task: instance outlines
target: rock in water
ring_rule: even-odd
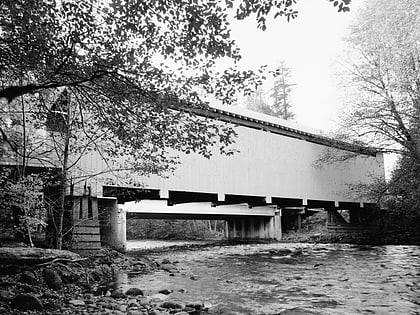
[[[48,269],[44,269],[44,279],[48,286],[53,289],[56,290],[61,288],[62,284],[62,280],[58,273],[53,270]]]
[[[171,290],[165,289],[161,289],[163,290],[158,291],[159,293],[167,295],[171,294],[173,291]]]
[[[74,300],[70,300],[69,303],[70,304],[74,306],[85,306],[85,302],[82,300],[72,299]]]
[[[21,279],[22,282],[29,284],[33,284],[37,282],[36,276],[35,276],[33,272],[29,271],[24,271],[21,275],[20,279]]]
[[[32,310],[36,310],[41,311],[43,310],[43,306],[39,299],[32,295],[28,294],[20,294],[15,297],[11,302],[11,307],[15,309],[23,311]]]
[[[185,308],[185,305],[179,303],[174,301],[166,301],[159,306],[166,309],[181,309]]]
[[[138,288],[132,288],[128,289],[125,293],[126,295],[135,296],[140,296],[138,295],[142,296],[144,295],[142,290],[141,290]]]
[[[116,290],[115,290],[111,293],[111,297],[114,298],[125,298],[126,296],[122,290],[118,289]]]

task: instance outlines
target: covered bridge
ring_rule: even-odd
[[[227,227],[227,236],[231,238],[281,238],[281,217],[288,214],[300,215],[309,209],[328,209],[330,222],[345,223],[344,219],[338,214],[337,209],[349,210],[353,222],[358,222],[365,212],[375,206],[375,202],[353,188],[371,185],[377,178],[384,178],[383,154],[371,148],[358,146],[335,140],[320,131],[310,129],[285,120],[253,112],[237,107],[214,106],[209,111],[199,113],[235,127],[238,137],[232,148],[238,150],[233,156],[227,156],[216,153],[209,159],[196,154],[180,154],[180,163],[174,174],[167,178],[155,176],[135,179],[145,184],[142,188],[118,184],[117,177],[112,185],[106,184],[105,177],[96,177],[87,184],[92,187],[91,191],[97,199],[99,212],[106,214],[101,229],[102,241],[115,246],[123,246],[125,242],[125,212],[134,212],[142,218],[225,219]],[[86,172],[101,173],[106,171],[107,165],[96,154],[92,153],[82,159],[81,166]],[[77,213],[83,205],[83,201],[76,203]],[[135,197],[128,197],[127,191],[131,191]]]

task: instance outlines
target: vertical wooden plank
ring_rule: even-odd
[[[93,219],[98,220],[99,216],[98,213],[98,203],[97,198],[92,198],[92,207]]]
[[[260,218],[259,221],[259,237],[260,239],[264,239],[266,238],[265,231],[265,218]]]
[[[243,238],[246,238],[245,223],[245,218],[241,218],[240,221],[241,219],[241,236],[239,237]]]
[[[82,197],[82,219],[84,220],[88,219],[88,197]]]
[[[254,239],[255,237],[255,219],[252,217],[251,216],[248,220],[249,224],[249,229],[248,227],[249,233],[248,232],[249,238]]]
[[[82,220],[83,218],[83,199],[84,198],[80,197],[78,198],[79,208],[78,220]]]
[[[75,222],[79,220],[80,206],[79,197],[73,197],[73,221]]]
[[[297,228],[300,233],[301,230],[301,215],[299,212],[297,215]]]
[[[224,220],[224,235],[225,239],[229,239],[229,227],[228,220]]]

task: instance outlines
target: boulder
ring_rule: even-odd
[[[13,296],[13,295],[10,291],[6,290],[0,290],[0,300],[7,301],[8,301],[12,300]]]
[[[133,296],[142,296],[144,295],[142,290],[138,288],[132,288],[128,289],[125,293],[126,295]]]
[[[122,290],[118,289],[116,290],[115,290],[111,293],[111,297],[114,298],[125,298],[126,296]]]
[[[162,264],[171,264],[171,262],[167,259],[166,258],[162,260],[161,263]]]
[[[27,284],[22,284],[18,286],[20,287],[19,288],[24,292],[34,292],[35,290],[36,289],[32,286]]]
[[[168,289],[163,289],[157,292],[159,292],[159,293],[167,295],[171,294],[173,291]]]
[[[186,307],[194,308],[196,310],[202,310],[203,306],[204,305],[200,302],[199,301],[195,302],[191,302],[186,305]]]
[[[48,292],[45,292],[42,296],[43,299],[57,299],[58,297],[58,295]]]
[[[83,300],[73,299],[74,300],[70,300],[69,303],[70,304],[74,306],[85,306],[85,302]]]
[[[143,297],[138,300],[138,301],[141,307],[142,305],[143,307],[149,305],[150,303],[150,298],[146,297]]]
[[[168,272],[172,272],[173,273],[178,271],[176,266],[172,264],[162,264],[161,267],[161,269]]]
[[[25,271],[21,273],[20,279],[21,281],[28,284],[33,284],[37,282],[37,279],[35,275],[32,271]]]
[[[61,288],[62,286],[62,280],[58,273],[56,271],[49,269],[44,269],[43,275],[44,273],[44,279],[46,283],[51,289],[56,290]]]
[[[270,250],[269,253],[272,254],[283,256],[289,255],[293,253],[293,251],[289,249],[278,249],[276,250]]]
[[[177,302],[173,301],[167,301],[160,304],[160,307],[167,309],[184,309],[185,307],[185,305],[183,305]]]
[[[40,302],[38,298],[30,294],[22,294],[15,296],[11,302],[11,307],[15,309],[23,311],[36,310],[41,311],[43,310],[43,306],[41,302]]]

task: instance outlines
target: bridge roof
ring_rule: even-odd
[[[354,152],[362,154],[375,156],[380,150],[372,147],[364,146],[350,143],[334,139],[330,133],[320,130],[312,128],[279,118],[260,113],[236,106],[229,106],[218,104],[212,102],[208,110],[198,113],[201,115],[237,125],[257,129],[282,135],[343,150]]]

